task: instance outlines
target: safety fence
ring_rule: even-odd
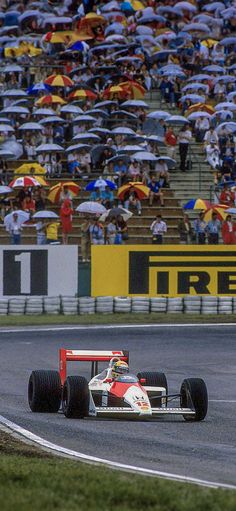
[[[173,298],[159,297],[148,298],[144,297],[121,297],[103,296],[94,298],[90,297],[59,296],[53,297],[45,297],[41,296],[35,297],[18,297],[4,298],[0,299],[0,315],[30,315],[53,314],[76,315],[102,313],[102,314],[121,313],[132,313],[136,314],[149,313],[166,313],[205,314],[232,314],[236,313],[236,297],[196,296],[190,296]]]

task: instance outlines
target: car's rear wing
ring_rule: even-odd
[[[98,362],[109,362],[115,357],[119,358],[119,359],[129,363],[129,352],[126,350],[114,350],[110,351],[108,350],[104,351],[98,350],[73,350],[61,348],[59,351],[59,369],[61,380],[62,386],[66,380],[67,372],[67,362],[72,362],[76,361],[83,362],[91,362],[91,378],[97,374],[98,374]]]

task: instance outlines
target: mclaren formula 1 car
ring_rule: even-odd
[[[192,378],[184,379],[181,385],[179,393],[169,395],[167,382],[165,374],[160,372],[140,372],[136,375],[129,373],[117,376],[114,380],[106,371],[99,374],[98,366],[100,362],[107,363],[111,368],[114,361],[119,360],[129,363],[129,352],[124,350],[112,351],[100,351],[60,349],[59,371],[36,370],[31,373],[28,386],[28,399],[30,408],[34,412],[41,412],[56,413],[61,409],[67,418],[101,417],[146,419],[172,415],[182,416],[186,421],[202,421],[206,416],[208,404],[207,388],[203,380],[199,378]],[[67,365],[69,361],[87,362],[91,363],[91,378],[89,382],[82,375],[67,376]]]

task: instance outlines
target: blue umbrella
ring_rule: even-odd
[[[180,9],[182,10],[186,10],[194,13],[195,12],[197,11],[197,7],[194,5],[186,1],[180,1],[182,2],[178,2],[176,6],[177,6],[178,10]]]
[[[86,186],[85,190],[87,191],[91,191],[95,189],[96,188],[105,189],[106,186],[109,186],[110,189],[113,190],[117,188],[116,184],[109,180],[104,180],[106,179],[99,178],[99,179],[92,181]]]
[[[224,73],[225,71],[225,70],[222,66],[216,65],[212,64],[214,65],[211,65],[203,67],[203,71],[218,73]]]
[[[58,116],[51,116],[44,118],[39,121],[39,123],[43,124],[60,123],[62,124],[65,123],[65,120]]]
[[[1,186],[0,187],[0,195],[8,194],[12,192],[12,188],[11,188],[8,186],[3,185]]]
[[[132,129],[125,126],[123,127],[117,127],[111,130],[111,134],[117,135],[115,134],[128,135],[135,135],[135,133]]]
[[[40,146],[36,147],[36,151],[37,153],[46,152],[50,153],[55,152],[60,152],[64,151],[64,148],[57,144],[49,143],[47,144],[41,144]]]
[[[197,74],[199,75],[195,75],[188,79],[188,82],[193,81],[209,80],[212,79],[211,75],[207,74]]]
[[[233,100],[233,99],[236,95],[236,91],[234,91],[230,93],[227,95],[227,100],[229,101]]]
[[[137,120],[138,118],[136,114],[129,112],[125,110],[117,110],[115,111],[110,113],[110,117],[119,116],[118,119],[124,119],[122,118],[127,117],[131,119]]]
[[[206,25],[202,23],[192,23],[185,25],[182,29],[183,32],[188,31],[186,32],[193,31],[202,32],[206,33],[210,33],[210,28]]]
[[[218,103],[215,107],[215,109],[216,111],[226,109],[224,108],[231,110],[236,110],[236,104],[232,102],[220,102],[222,103]]]
[[[138,25],[136,28],[136,33],[140,35],[152,35],[153,33],[153,29],[151,27],[144,25]]]
[[[220,81],[224,81],[226,83],[235,82],[236,78],[235,76],[227,75],[225,75],[221,77],[214,78],[214,83],[216,83]]]
[[[73,45],[68,48],[69,51],[84,51],[84,46],[82,42],[80,41],[76,41]]]
[[[168,70],[170,71],[165,71],[163,72],[163,76],[170,76],[177,77],[181,79],[185,79],[186,78],[186,74],[182,71],[178,70]]]
[[[64,105],[61,109],[61,113],[66,113],[79,114],[83,114],[84,112],[81,108],[75,105],[69,104],[71,105]]]
[[[148,118],[155,119],[162,119],[166,120],[167,118],[171,117],[171,114],[168,112],[160,110],[155,111],[151,112],[147,115]]]
[[[0,132],[13,132],[15,131],[13,127],[11,125],[5,124],[0,124]]]
[[[211,117],[212,116],[209,113],[205,112],[198,111],[200,112],[194,112],[187,117],[189,121],[194,121],[199,118],[204,118],[202,117],[210,119]]]
[[[207,4],[204,6],[204,10],[208,12],[212,12],[216,10],[217,9],[223,9],[225,8],[225,4],[221,2],[215,2]]]
[[[163,161],[167,164],[168,168],[170,168],[170,169],[175,167],[176,165],[176,160],[173,159],[169,157],[165,156],[161,156],[159,157],[158,157],[156,161],[158,162]]]
[[[170,117],[164,121],[169,124],[188,124],[189,122],[185,117],[178,115],[174,115]]]
[[[36,110],[31,113],[35,116],[39,115],[42,116],[55,116],[55,111],[50,108],[40,108]]]
[[[154,154],[147,151],[139,151],[141,152],[137,152],[132,155],[132,159],[134,160],[141,161],[157,161],[157,157]]]
[[[185,92],[189,90],[197,90],[202,89],[200,90],[206,91],[208,90],[208,86],[199,82],[200,83],[190,83],[185,86],[182,88],[182,92]]]
[[[113,22],[115,23],[111,23],[105,30],[105,36],[111,32],[113,32],[117,34],[122,34],[125,28],[122,24],[118,22]]]
[[[216,112],[216,113],[212,115],[212,119],[214,119],[216,117],[218,120],[220,116],[220,119],[223,121],[234,119],[233,118],[234,115],[232,111],[228,110],[220,110]]]
[[[29,130],[38,131],[42,131],[43,127],[38,123],[34,122],[23,123],[19,128],[21,130],[26,130],[31,131]]]
[[[220,42],[221,45],[226,46],[231,45],[235,45],[236,43],[236,37],[227,37],[223,39]]]
[[[204,103],[205,101],[205,97],[200,95],[194,94],[188,94],[186,95],[185,95],[180,98],[180,102],[182,103],[187,100],[189,100],[193,103]]]
[[[88,132],[84,133],[80,133],[74,136],[73,139],[73,140],[77,140],[85,142],[91,141],[93,143],[99,143],[101,139],[98,135],[97,135],[93,133]]]
[[[74,118],[72,122],[74,123],[87,122],[95,122],[96,120],[97,119],[89,115],[84,114],[86,115],[80,115],[75,118]]]
[[[224,122],[218,125],[216,129],[217,134],[222,128],[226,128],[229,132],[231,132],[235,133],[236,131],[236,122],[228,121],[230,122]]]
[[[111,131],[109,129],[105,128],[95,127],[96,128],[91,128],[87,131],[90,133],[98,134],[98,135],[100,134],[102,136],[110,135]]]
[[[122,107],[136,107],[149,108],[149,106],[145,101],[141,100],[134,99],[132,100],[128,100],[121,104]]]

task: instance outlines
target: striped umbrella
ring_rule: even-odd
[[[24,188],[29,187],[36,187],[40,186],[40,185],[39,181],[35,178],[31,176],[21,176],[23,177],[18,177],[14,179],[10,182],[9,186],[13,188],[24,187]]]
[[[228,213],[227,209],[229,209],[227,205],[224,205],[218,204],[216,205],[215,205],[206,210],[204,214],[204,219],[207,223],[208,222],[211,220],[212,220],[212,213],[216,213],[217,215],[217,219],[221,220],[221,221],[225,220]]]
[[[50,105],[54,104],[58,104],[65,105],[66,103],[60,96],[56,95],[49,94],[44,96],[43,96],[37,100],[35,104],[38,106]]]
[[[117,196],[122,200],[123,200],[125,195],[131,188],[134,189],[137,194],[138,198],[141,199],[147,198],[149,195],[150,189],[141,182],[129,182],[120,187],[118,190]]]
[[[55,203],[59,202],[61,192],[62,192],[65,186],[67,187],[69,191],[72,196],[77,196],[80,190],[81,189],[79,185],[78,185],[73,182],[69,181],[70,182],[60,182],[50,188],[49,192],[48,197],[47,197],[50,202]]]
[[[211,204],[209,201],[199,198],[197,199],[192,199],[187,202],[184,206],[184,209],[197,210],[203,210],[205,211],[211,208]]]
[[[215,109],[210,105],[202,103],[197,103],[195,104],[190,106],[185,113],[187,116],[192,113],[201,111],[206,112],[210,114],[211,114],[215,113]]]
[[[94,100],[97,98],[97,94],[96,94],[92,91],[88,89],[79,89],[77,90],[72,92],[68,97],[69,100],[81,99],[82,100],[87,98],[93,100]]]
[[[144,87],[138,82],[134,81],[126,81],[119,84],[124,90],[128,92],[128,95],[130,99],[143,99],[144,96],[146,91]]]
[[[119,85],[114,85],[116,86],[111,86],[107,88],[103,91],[103,97],[107,99],[111,99],[115,97],[117,97],[120,99],[124,99],[129,95],[128,93],[124,88]]]
[[[65,75],[61,75],[61,74],[56,75],[54,74],[55,75],[50,75],[44,82],[45,84],[56,87],[70,87],[74,85],[74,84],[73,80]]]

